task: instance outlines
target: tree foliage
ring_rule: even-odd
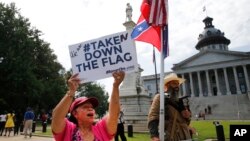
[[[26,107],[31,106],[36,112],[52,110],[65,94],[67,90],[67,84],[65,83],[72,73],[72,71],[68,71],[64,74],[65,70],[61,64],[57,61],[57,57],[50,48],[50,44],[41,39],[42,32],[31,26],[28,19],[23,17],[13,3],[6,5],[0,2],[0,85],[0,114],[5,110],[25,111]],[[99,105],[96,113],[101,117],[106,113],[108,105],[107,101],[108,97],[101,86],[95,83],[89,83],[81,86],[78,91],[84,96],[95,96],[99,101]]]
[[[66,88],[65,82],[63,74],[58,73],[65,68],[57,61],[57,57],[50,48],[48,43],[39,38],[43,34],[39,30],[31,26],[28,19],[21,16],[18,9],[16,8],[14,3],[7,5],[0,3],[0,60],[1,58],[0,67],[0,110],[15,110],[19,109],[24,110],[28,105],[36,109],[50,109],[54,107],[65,92]]]

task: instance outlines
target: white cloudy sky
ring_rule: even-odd
[[[29,18],[31,25],[42,31],[44,35],[42,37],[45,41],[50,43],[53,50],[58,57],[58,60],[68,71],[71,66],[68,48],[69,45],[93,39],[126,30],[123,24],[125,21],[126,15],[125,11],[127,2],[131,4],[133,8],[133,21],[136,22],[140,14],[140,5],[143,0],[0,0],[0,2],[8,3],[15,2],[23,17]],[[241,51],[250,51],[250,14],[250,4],[249,0],[176,0],[169,0],[169,36],[170,56],[165,59],[165,71],[170,71],[173,65],[199,52],[194,47],[196,44],[198,35],[203,31],[204,25],[202,21],[206,16],[212,17],[214,26],[224,32],[226,37],[232,41],[229,47],[230,50]],[[154,74],[154,67],[152,61],[152,45],[136,41],[138,62],[143,70],[142,75]],[[112,78],[108,78],[97,81],[104,86],[110,94],[112,83]],[[160,68],[159,61],[159,54],[157,51],[157,65],[158,73]],[[206,7],[207,11],[203,13],[204,4]]]

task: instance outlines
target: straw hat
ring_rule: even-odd
[[[186,79],[180,78],[174,73],[169,73],[171,74],[166,75],[164,79],[164,85],[165,85],[169,82],[175,80],[179,82],[179,85],[183,83],[185,80]]]

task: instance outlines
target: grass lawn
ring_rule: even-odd
[[[199,141],[203,141],[206,139],[216,139],[217,137],[215,125],[213,124],[213,120],[201,120],[197,121],[192,121],[191,124],[192,127],[196,128],[196,129],[198,133],[198,139]],[[250,125],[250,120],[246,121],[242,121],[224,120],[216,120],[219,121],[222,126],[223,126],[225,138],[228,140],[230,135],[229,136],[230,125],[233,124],[241,124]],[[130,141],[149,141],[150,139],[150,137],[148,133],[133,133],[133,137],[128,137],[126,132],[127,140]],[[50,128],[48,128],[46,133],[42,133],[40,129],[42,128],[38,126],[38,131],[36,130],[35,134],[37,135],[44,136],[48,136],[52,137],[52,134]]]
[[[199,121],[192,121],[191,124],[192,127],[196,128],[196,129],[198,133],[198,137],[199,141],[202,141],[206,139],[216,139],[217,137],[216,128],[214,124],[213,125],[213,120],[201,120]],[[238,120],[240,121],[224,120],[217,120],[215,121],[219,121],[222,126],[223,126],[225,139],[229,139],[230,135],[229,136],[230,129],[230,125],[233,124],[240,124],[238,125],[245,124],[250,125],[250,121],[244,121]]]

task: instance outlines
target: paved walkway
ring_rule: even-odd
[[[24,137],[23,135],[19,135],[17,136],[12,136],[8,137],[4,136],[0,136],[0,141],[56,141],[52,138],[48,137],[32,136],[30,139],[29,137],[25,138]],[[218,140],[212,139],[207,139],[204,141],[216,141]]]
[[[25,138],[24,137],[23,135],[20,135],[16,136],[12,136],[8,137],[4,136],[0,136],[0,141],[54,141],[54,139],[49,137],[44,137],[32,136],[30,139],[29,137]]]

